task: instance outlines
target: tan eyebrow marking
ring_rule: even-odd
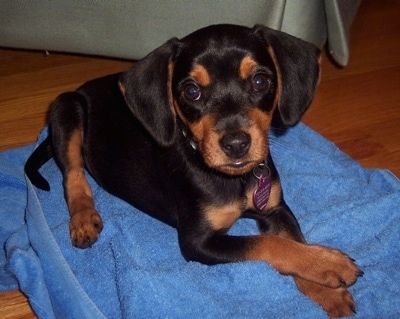
[[[247,79],[257,66],[258,64],[254,59],[247,55],[242,60],[240,64],[239,70],[239,74],[242,79]]]
[[[197,64],[190,73],[190,76],[198,83],[202,86],[205,87],[211,84],[211,78],[206,68],[203,65]]]

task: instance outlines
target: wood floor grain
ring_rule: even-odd
[[[400,17],[400,0],[363,0],[351,31],[351,58],[348,66],[342,70],[336,67],[324,55],[322,78],[315,100],[304,118],[305,123],[338,145],[343,151],[366,167],[387,168],[400,177]],[[58,93],[76,88],[79,84],[92,78],[126,69],[132,63],[124,61],[52,53],[47,56],[42,52],[35,52],[1,49],[0,57],[0,151],[34,142],[39,132],[46,122],[48,107]],[[18,291],[0,293],[0,318],[35,318],[25,297]]]

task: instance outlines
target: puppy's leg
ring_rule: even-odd
[[[265,261],[281,273],[287,275],[297,276],[328,287],[337,288],[354,284],[361,273],[359,269],[349,257],[340,251],[317,245],[308,245],[303,240],[298,241],[302,237],[301,233],[292,235],[297,226],[297,222],[289,227],[280,228],[280,225],[285,225],[292,215],[290,211],[286,211],[284,206],[273,209],[279,220],[285,221],[277,224],[275,231],[253,236],[231,236],[226,233],[236,218],[240,217],[240,208],[244,205],[240,200],[236,204],[226,205],[222,207],[214,206],[207,206],[198,217],[194,214],[190,214],[180,217],[180,224],[178,229],[181,248],[183,254],[187,259],[199,261],[203,263],[210,264],[249,260]]]
[[[300,290],[310,298],[321,305],[330,317],[351,315],[355,307],[351,296],[346,288],[354,283],[362,273],[350,258],[342,252],[319,245],[308,245],[305,241],[295,218],[288,207],[281,200],[281,204],[262,213],[247,211],[243,216],[256,218],[259,222],[263,234],[252,236],[230,236],[226,232],[241,214],[240,209],[243,205],[242,201],[221,207],[215,206],[206,207],[198,217],[189,214],[191,219],[183,217],[179,227],[179,239],[182,252],[186,259],[193,260],[208,264],[256,260],[266,262],[282,274],[293,276]]]
[[[85,101],[81,95],[74,92],[61,94],[54,103],[52,109],[50,122],[51,126],[52,139],[55,156],[61,169],[63,175],[64,191],[71,218],[70,223],[70,234],[73,245],[82,248],[90,247],[98,238],[103,226],[101,218],[94,207],[92,192],[89,184],[85,176],[83,154],[83,130]]]
[[[329,317],[334,318],[339,317],[350,316],[355,313],[355,303],[350,292],[346,288],[346,283],[336,288],[332,288],[294,275],[294,279],[298,288],[302,292],[315,302],[319,304],[327,313]],[[265,233],[270,233],[279,236],[297,241],[305,244],[306,242],[303,236],[296,220],[289,208],[285,205],[273,209],[266,214],[263,215],[263,218],[258,217],[258,221],[260,230]],[[298,256],[301,258],[305,258],[305,256]],[[359,271],[359,275],[363,274]]]

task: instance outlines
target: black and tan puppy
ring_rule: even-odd
[[[95,209],[91,189],[85,177],[85,168],[103,188],[156,218],[176,228],[182,253],[186,259],[212,264],[252,260],[264,261],[283,274],[293,276],[299,289],[324,308],[330,317],[353,315],[355,305],[347,287],[353,284],[362,273],[348,256],[337,250],[306,243],[295,218],[284,201],[278,175],[269,153],[268,131],[276,122],[289,127],[297,123],[311,102],[319,76],[319,50],[312,45],[283,33],[260,26],[249,28],[231,25],[216,25],[199,30],[180,40],[173,38],[141,60],[130,70],[91,81],[80,87],[77,91],[61,94],[55,101],[51,111],[50,136],[36,150],[26,164],[26,172],[36,186],[46,189],[49,185],[38,172],[39,167],[53,155],[63,172],[65,193],[71,217],[70,228],[72,243],[81,248],[91,246],[98,238],[103,226],[101,218]],[[240,216],[257,219],[261,234],[257,236],[229,236],[226,232]]]

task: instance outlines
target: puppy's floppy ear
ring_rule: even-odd
[[[172,103],[171,81],[173,66],[173,60],[178,47],[179,41],[175,37],[150,53],[141,60],[136,63],[132,68],[121,74],[119,80],[119,84],[128,106],[134,115],[142,124],[151,136],[162,146],[170,146],[173,142],[175,133],[176,121]]]
[[[270,29],[260,25],[256,25],[253,30],[256,35],[261,38],[267,49],[275,65],[278,79],[278,93],[280,89],[280,99],[278,103],[278,109],[281,121],[288,126],[294,125],[299,122],[302,116],[309,106],[313,98],[315,89],[319,80],[320,69],[319,64],[320,50],[312,44],[282,32]]]

